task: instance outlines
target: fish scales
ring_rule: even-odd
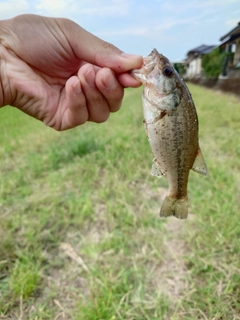
[[[207,175],[207,168],[200,149],[198,139],[198,118],[194,103],[187,87],[167,58],[159,53],[155,48],[145,60],[142,69],[131,71],[134,76],[144,84],[143,97],[143,107],[145,127],[152,151],[154,155],[152,170],[152,174],[158,177],[166,176],[169,186],[169,192],[163,203],[160,212],[160,216],[165,217],[173,215],[181,219],[186,219],[188,214],[187,195],[187,188],[189,172],[192,168],[196,172]]]

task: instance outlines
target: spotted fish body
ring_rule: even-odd
[[[166,176],[169,186],[169,193],[164,201],[160,211],[160,216],[165,217],[173,215],[181,219],[186,219],[188,214],[187,193],[187,186],[190,168],[203,175],[207,175],[207,168],[200,149],[198,139],[198,119],[194,103],[187,87],[167,58],[159,54],[155,48],[145,60],[142,69],[132,71],[133,76],[144,84],[143,99],[143,106],[145,127],[154,157],[152,169],[152,175],[159,177]]]

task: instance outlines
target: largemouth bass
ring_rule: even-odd
[[[154,157],[151,174],[158,177],[166,176],[169,186],[169,192],[162,205],[160,212],[160,217],[174,216],[180,219],[186,219],[188,214],[187,186],[190,168],[201,174],[207,175],[207,168],[199,146],[198,135],[198,119],[196,109],[190,93],[186,85],[167,58],[154,49],[145,59],[141,69],[132,71],[132,75],[143,83],[144,88],[142,96],[145,128]]]

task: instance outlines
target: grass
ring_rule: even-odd
[[[6,107],[0,110],[0,169],[1,173],[0,194],[0,319],[42,319],[135,320],[170,319],[174,320],[197,319],[240,319],[240,226],[239,222],[240,162],[240,101],[233,96],[190,85],[189,86],[198,110],[201,147],[210,172],[207,178],[192,172],[189,181],[190,215],[188,220],[182,221],[175,219],[162,220],[157,216],[167,185],[165,180],[158,180],[149,174],[152,157],[143,127],[141,105],[141,89],[127,90],[122,109],[105,123],[100,125],[90,123],[70,131],[58,133],[12,108]]]

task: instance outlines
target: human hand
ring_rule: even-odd
[[[88,121],[103,122],[109,117],[110,112],[115,112],[120,108],[124,92],[124,87],[137,87],[142,84],[136,80],[128,73],[131,69],[140,68],[142,64],[142,57],[124,54],[117,48],[91,34],[70,20],[58,18],[50,18],[33,15],[21,15],[9,20],[0,21],[0,107],[9,104],[42,121],[47,125],[57,130],[65,130],[84,123]]]

